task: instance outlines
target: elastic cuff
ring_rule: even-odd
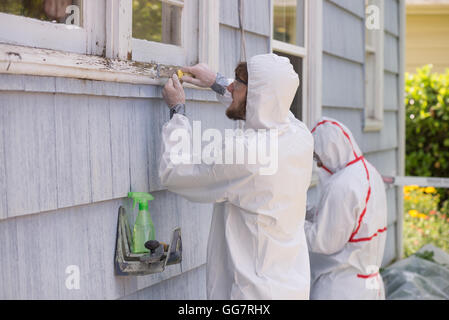
[[[178,104],[170,108],[170,119],[172,119],[175,113],[176,114],[180,114],[185,116],[186,115],[185,108],[185,104]]]
[[[224,76],[219,73],[217,73],[216,81],[214,83],[210,88],[217,93],[221,95],[223,95],[226,93],[227,87],[227,80]]]

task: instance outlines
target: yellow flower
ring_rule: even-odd
[[[411,200],[411,197],[407,195],[403,198],[406,200]]]
[[[417,210],[409,210],[408,213],[411,217],[418,217],[419,213]]]
[[[412,185],[410,186],[404,186],[404,190],[403,188],[405,194],[411,193],[410,192],[415,190],[419,188],[417,185]]]
[[[426,219],[429,217],[427,215],[420,213],[418,214],[418,218],[422,219]]]
[[[432,194],[436,193],[436,189],[433,187],[426,187],[424,191],[426,191],[424,192],[428,194]]]

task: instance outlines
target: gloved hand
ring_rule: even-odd
[[[200,87],[206,88],[210,88],[215,82],[217,74],[209,69],[208,65],[201,63],[191,67],[185,67],[181,68],[181,71],[186,72],[193,74],[194,78],[187,76],[183,76],[182,80]]]
[[[174,74],[172,78],[170,78],[164,87],[163,91],[162,92],[164,99],[170,109],[171,108],[178,104],[185,104],[185,93],[183,88],[176,74]]]

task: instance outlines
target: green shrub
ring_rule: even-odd
[[[427,65],[417,70],[417,73],[413,74],[406,73],[406,82],[405,86],[406,94],[405,102],[406,106],[406,174],[410,176],[422,176],[449,177],[449,69],[443,74],[432,73],[432,65]],[[439,191],[441,198],[441,205],[444,206],[443,202],[449,198],[449,189]]]

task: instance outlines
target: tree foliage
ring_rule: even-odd
[[[417,70],[415,74],[406,74],[406,96],[405,100],[406,106],[406,174],[412,176],[422,176],[449,177],[449,69],[443,74],[432,73],[432,65],[427,65]],[[448,199],[449,191],[440,191],[442,201]]]
[[[161,1],[157,0],[133,0],[133,29],[132,33],[134,38],[160,42],[162,41],[162,5]]]

